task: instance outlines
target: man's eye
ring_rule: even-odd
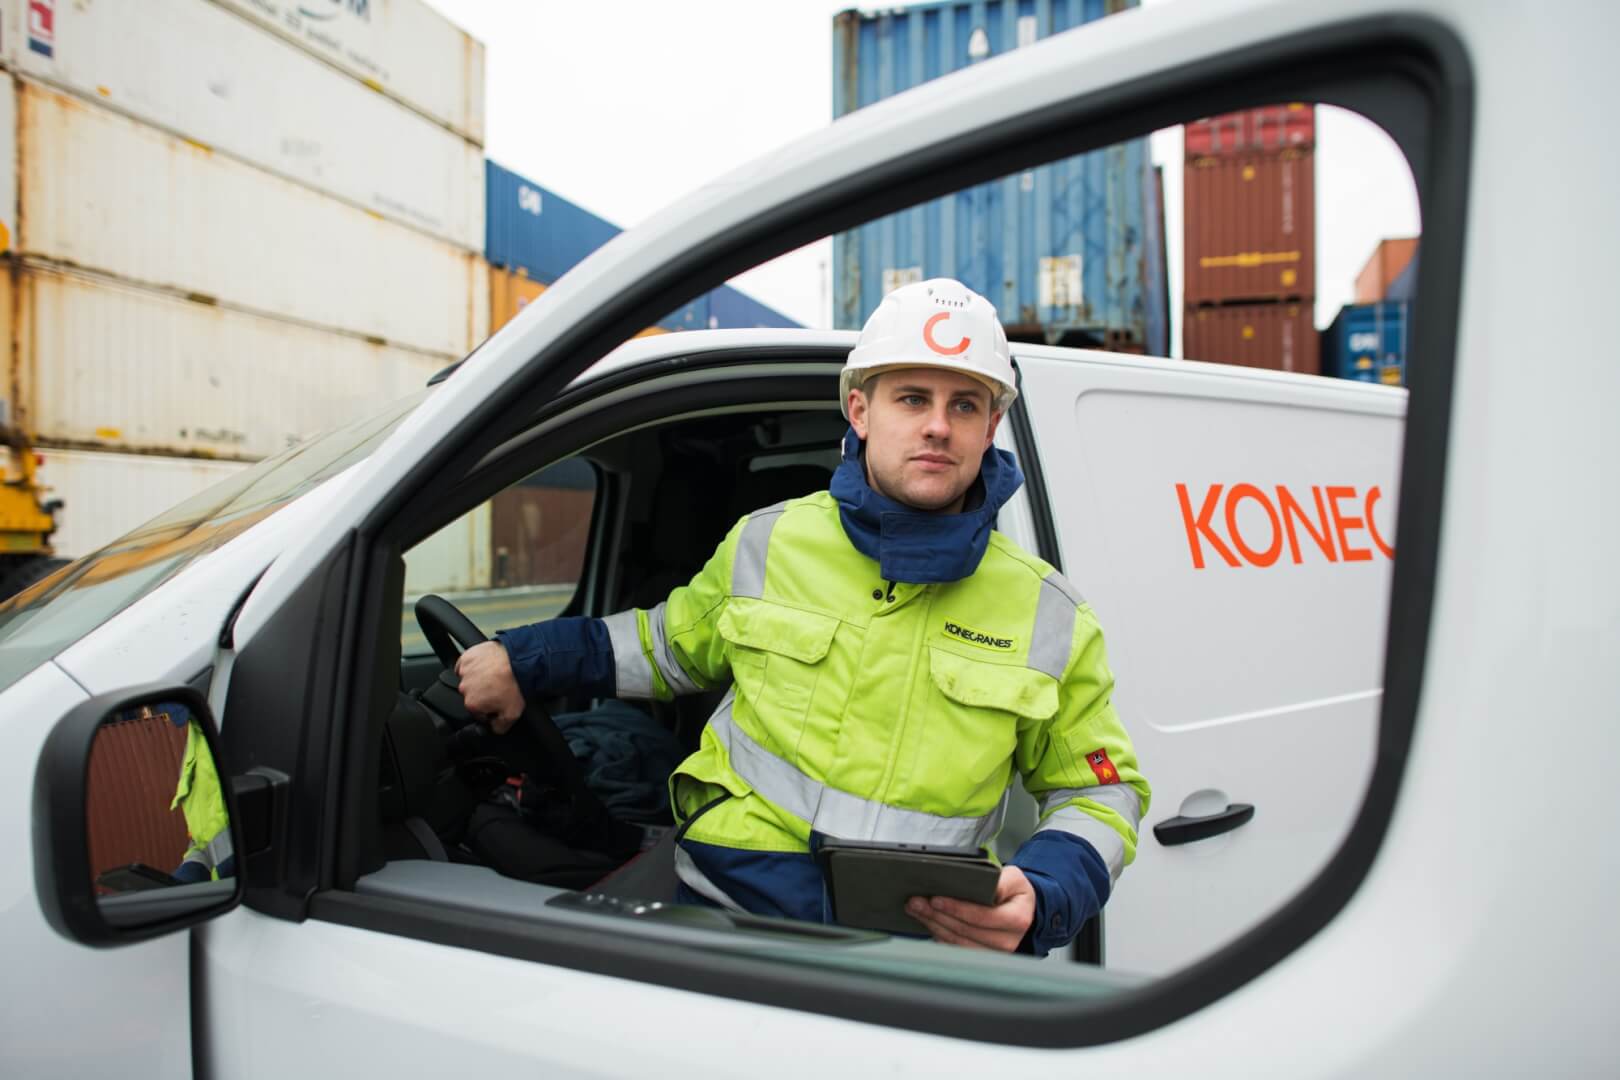
[[[976,402],[969,400],[962,400],[957,403],[958,410],[970,414],[978,411],[978,407]]]
[[[912,394],[903,396],[900,400],[902,404],[910,406],[919,406],[926,403],[921,395]]]

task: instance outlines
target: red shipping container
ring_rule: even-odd
[[[1360,304],[1380,302],[1388,298],[1387,294],[1389,287],[1410,263],[1418,248],[1418,238],[1383,239],[1357,277],[1355,283],[1355,303]]]
[[[187,729],[173,725],[166,714],[113,721],[97,729],[88,764],[86,807],[87,838],[93,878],[106,871],[138,862],[167,873],[177,869],[190,843],[183,813],[178,809],[171,809],[187,738]]]
[[[1206,158],[1188,162],[1184,174],[1184,301],[1190,305],[1313,298],[1315,290],[1314,154],[1289,151],[1276,155],[1235,158]]]
[[[1313,374],[1319,374],[1319,336],[1315,328],[1311,304],[1257,304],[1188,309],[1183,330],[1183,354],[1186,359]]]
[[[499,492],[492,500],[492,535],[494,583],[497,587],[576,583],[583,568],[595,495],[594,490],[520,485]]]
[[[1185,125],[1184,138],[1185,156],[1188,160],[1206,156],[1227,156],[1309,149],[1315,145],[1314,107],[1303,103],[1291,103],[1286,105],[1264,107],[1211,117]]]

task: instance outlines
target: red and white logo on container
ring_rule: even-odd
[[[29,0],[28,6],[27,27],[28,44],[31,50],[48,58],[53,58],[55,36],[54,32],[55,0]]]

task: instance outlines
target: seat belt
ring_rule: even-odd
[[[442,843],[425,820],[417,815],[406,819],[403,823],[412,835],[423,848],[431,860],[441,862],[450,862],[448,854]]]

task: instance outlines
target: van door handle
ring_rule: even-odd
[[[1235,829],[1249,822],[1254,816],[1255,808],[1252,804],[1232,803],[1225,810],[1209,815],[1194,817],[1179,816],[1160,822],[1154,826],[1154,834],[1162,846],[1176,846],[1203,840]]]

